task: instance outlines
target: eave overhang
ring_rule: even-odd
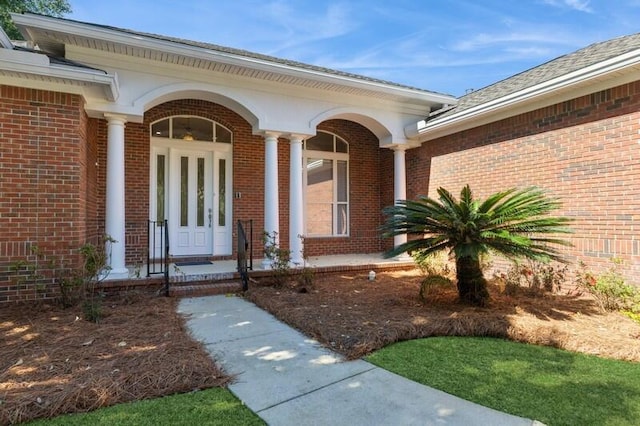
[[[105,99],[115,102],[119,95],[119,88],[117,75],[108,74],[103,71],[52,63],[47,55],[40,53],[2,48],[0,52],[0,75],[10,77],[41,82],[45,81],[50,83],[83,87],[92,86],[100,87],[103,91]]]
[[[72,45],[175,64],[222,72],[247,77],[324,90],[379,98],[407,104],[427,111],[439,108],[444,104],[456,103],[456,98],[452,96],[404,86],[346,73],[335,72],[312,66],[301,66],[283,61],[279,61],[233,53],[156,38],[152,36],[133,34],[108,27],[104,27],[70,20],[65,20],[30,14],[12,14],[12,19],[24,36],[44,50],[64,54],[65,45]]]
[[[440,117],[423,119],[405,128],[405,134],[408,138],[422,143],[431,140],[534,110],[627,83],[640,79],[640,49],[618,56],[524,89],[485,103]]]

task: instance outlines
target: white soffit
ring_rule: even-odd
[[[392,84],[364,77],[360,78],[351,75],[294,66],[286,61],[280,62],[201,47],[140,35],[132,34],[114,29],[78,22],[45,17],[36,15],[12,14],[13,20],[25,35],[44,50],[64,55],[64,45],[74,45],[91,49],[217,72],[315,89],[351,94],[407,103],[431,108],[445,103],[451,104],[456,102],[456,97]]]

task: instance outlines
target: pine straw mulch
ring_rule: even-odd
[[[64,310],[55,305],[36,304],[3,305],[0,310],[0,424],[18,423],[41,417],[53,417],[63,413],[83,412],[118,403],[225,385],[231,380],[213,362],[200,344],[191,339],[185,329],[184,319],[176,313],[177,299],[146,296],[138,296],[134,302],[130,298],[106,299],[103,304],[103,318],[99,324],[83,321],[81,307]]]
[[[189,337],[182,317],[176,313],[177,299],[130,295],[125,298],[107,299],[103,305],[104,319],[98,324],[83,321],[80,307],[64,310],[54,305],[3,305],[0,311],[0,424],[17,423],[40,417],[50,417],[69,412],[83,412],[122,402],[149,398],[228,384],[230,380],[211,360],[201,345]],[[422,276],[416,271],[379,273],[375,281],[368,281],[366,275],[328,275],[316,277],[314,284],[303,291],[298,287],[277,288],[253,284],[246,297],[308,335],[350,358],[358,358],[395,341],[438,335],[492,336],[632,361],[640,361],[640,325],[619,314],[602,312],[593,300],[580,295],[506,295],[493,285],[490,289],[492,300],[487,308],[475,308],[459,304],[453,287],[434,292],[425,304],[418,299],[418,292]]]
[[[276,288],[258,284],[249,289],[247,298],[289,324],[351,359],[358,358],[393,342],[431,336],[493,336],[521,342],[552,346],[578,352],[631,361],[640,361],[640,325],[619,313],[601,311],[594,300],[581,294],[532,294],[522,290],[512,296],[507,295],[494,285],[490,285],[491,301],[486,308],[477,308],[457,303],[457,290],[453,287],[436,290],[424,304],[418,297],[422,275],[416,271],[378,273],[375,281],[368,281],[366,274],[355,276],[318,276],[309,288],[292,287]]]

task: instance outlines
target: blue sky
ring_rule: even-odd
[[[69,0],[74,12],[67,18],[228,46],[382,79],[438,92],[459,96],[469,89],[477,89],[593,43],[624,35],[640,32],[640,0],[387,0],[310,1],[306,0],[184,0],[179,2],[166,0],[112,0],[100,2],[93,0]]]

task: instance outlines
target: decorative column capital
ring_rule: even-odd
[[[277,141],[278,139],[281,135],[281,133],[277,132],[271,132],[267,131],[269,132],[264,132],[263,136],[265,141]]]
[[[307,137],[306,135],[296,134],[290,134],[288,137],[289,140],[291,144],[300,143]]]
[[[127,121],[127,120],[126,116],[118,114],[108,113],[104,113],[104,117],[108,122],[110,124],[118,124],[125,125]]]

